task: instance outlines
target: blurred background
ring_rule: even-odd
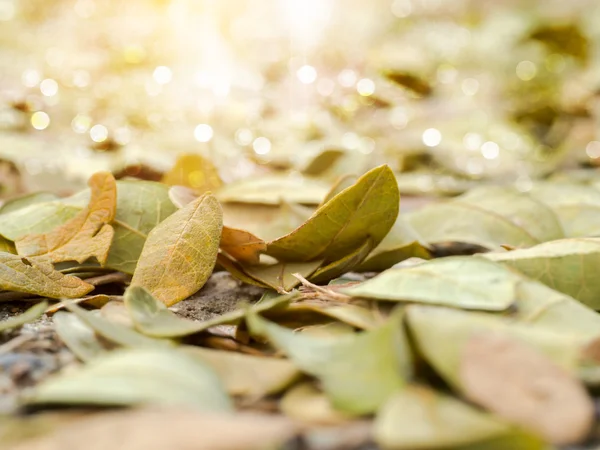
[[[327,165],[312,171],[328,181],[348,172],[359,173],[386,162],[396,171],[402,192],[454,194],[482,181],[512,183],[525,192],[536,177],[545,177],[557,170],[600,166],[600,3],[596,0],[128,0],[0,0],[0,158],[14,162],[25,178],[19,183],[4,182],[4,195],[20,189],[67,189],[82,185],[93,171],[128,169],[131,176],[140,165],[159,172],[171,167],[179,152],[198,153],[213,161],[225,182],[277,169],[299,174],[326,150]],[[0,174],[7,181],[15,167],[4,161]]]

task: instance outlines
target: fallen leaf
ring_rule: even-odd
[[[45,419],[47,423],[40,423],[45,418],[39,415],[21,418],[6,425],[8,436],[1,435],[3,441],[7,446],[4,450],[82,450],[83,446],[87,450],[125,449],[130,450],[189,450],[198,448],[214,450],[261,450],[280,447],[297,433],[297,426],[288,419],[271,415],[255,413],[217,414],[200,412],[185,408],[151,408],[147,407],[128,410],[119,410],[94,414],[87,414],[80,417],[70,416],[64,413],[58,417],[62,421]],[[44,428],[45,433],[25,439],[11,439],[18,428],[25,428],[30,435],[32,429]]]
[[[492,439],[511,432],[511,426],[449,395],[436,392],[428,387],[417,385],[409,385],[393,394],[378,412],[375,420],[373,433],[375,442],[384,449],[408,450],[446,448],[462,448],[467,445]]]
[[[124,303],[137,330],[149,336],[171,338],[181,337],[205,331],[214,326],[225,324],[238,324],[245,318],[249,311],[253,311],[259,314],[274,308],[284,307],[298,296],[297,292],[265,300],[247,308],[241,308],[222,315],[210,320],[202,322],[189,320],[178,316],[150,294],[147,290],[138,286],[132,286],[125,291]]]
[[[93,329],[86,325],[76,314],[59,311],[53,317],[54,328],[57,334],[64,344],[82,361],[87,362],[97,357],[106,352],[105,346],[100,342]]]
[[[258,281],[263,285],[282,293],[288,292],[301,282],[293,275],[297,273],[308,279],[322,264],[322,260],[316,261],[302,262],[284,262],[273,264],[268,264],[248,266],[239,265],[243,272],[248,276]]]
[[[220,248],[232,257],[241,263],[250,264],[258,264],[260,255],[266,250],[267,246],[265,242],[250,232],[226,226],[223,226],[220,244]]]
[[[0,332],[1,332],[15,328],[20,327],[25,324],[32,322],[36,320],[43,315],[48,305],[48,302],[43,301],[29,308],[24,312],[20,314],[1,321],[0,322]]]
[[[382,73],[386,78],[397,85],[407,89],[411,91],[419,96],[426,97],[432,94],[433,89],[429,83],[423,78],[412,73],[394,70],[387,70]]]
[[[337,260],[354,251],[370,238],[375,246],[379,244],[394,224],[399,211],[399,194],[395,178],[390,168],[386,166],[380,166],[364,175],[352,186],[346,189],[322,206],[301,226],[287,235],[268,243],[267,253],[281,261],[306,261],[322,259],[327,263]]]
[[[202,411],[227,412],[232,411],[232,405],[216,373],[207,365],[176,350],[152,349],[120,349],[108,353],[89,362],[84,366],[69,372],[64,372],[49,378],[39,384],[24,402],[30,405],[96,405],[125,406],[146,404],[167,405],[186,405]]]
[[[402,215],[399,215],[395,223],[383,240],[380,243],[355,270],[361,272],[380,272],[389,268],[402,261],[412,257],[427,259],[431,258],[430,252],[421,241],[421,237],[407,223]]]
[[[345,154],[345,151],[333,148],[329,148],[320,152],[310,160],[306,164],[301,170],[305,175],[314,176],[318,176],[329,169],[332,166]]]
[[[366,258],[373,248],[373,244],[371,239],[367,239],[367,241],[353,252],[336,261],[334,261],[324,266],[318,268],[313,274],[308,277],[311,282],[319,284],[326,283],[333,279],[353,270]]]
[[[106,266],[122,272],[132,274],[148,234],[154,227],[177,209],[170,200],[168,194],[168,187],[160,183],[141,181],[117,181],[117,211],[112,225],[115,231]],[[28,206],[6,214],[0,222],[0,234],[11,240],[17,240],[28,234],[40,234],[47,233],[71,219],[83,210],[89,201],[90,193],[89,189],[68,198]]]
[[[82,263],[93,256],[102,266],[106,261],[115,231],[110,224],[114,219],[116,211],[116,199],[117,193],[116,182],[110,173],[99,172],[93,175],[89,181],[91,192],[91,197],[88,207],[64,224],[45,234],[28,235],[15,242],[17,250],[19,255],[56,263],[66,261],[75,261]]]
[[[215,265],[222,228],[222,213],[218,202],[211,194],[205,194],[171,215],[150,232],[139,259],[131,284],[144,287],[168,306],[175,304],[198,291],[210,276]]]
[[[280,402],[280,409],[284,414],[292,419],[309,424],[318,425],[326,425],[330,426],[350,421],[353,417],[349,414],[345,414],[335,409],[326,395],[314,387],[311,383],[305,382],[293,387],[286,392]]]
[[[192,357],[197,358],[207,364],[218,374],[226,389],[230,395],[245,396],[256,399],[266,395],[278,393],[299,378],[300,372],[289,360],[276,358],[255,356],[234,352],[210,349],[192,346],[183,346],[180,350]]]
[[[582,354],[585,347],[590,341],[589,336],[566,334],[542,327],[537,328],[525,323],[518,322],[506,317],[484,313],[469,312],[447,308],[413,305],[406,308],[407,323],[414,343],[419,353],[449,385],[459,391],[463,389],[459,373],[461,356],[466,344],[472,336],[487,332],[495,332],[502,333],[523,343],[532,346],[540,351],[556,364],[575,374],[582,361]]]
[[[1,236],[0,237],[0,252],[15,254],[17,253],[13,242],[6,239]]]
[[[342,293],[352,296],[380,300],[438,304],[460,308],[496,311],[504,311],[512,305],[515,299],[516,289],[521,277],[499,264],[483,263],[484,259],[480,258],[456,256],[438,259],[407,268],[389,269],[371,279],[352,287],[341,289]]]
[[[55,313],[65,308],[67,303],[83,304],[97,308],[100,308],[109,302],[114,300],[120,296],[111,296],[103,294],[97,294],[69,300],[62,302],[58,302],[48,307],[45,312],[50,315]]]
[[[533,185],[530,195],[549,206],[555,213],[559,219],[567,237],[577,237],[600,236],[600,194],[600,190],[581,184],[569,182],[538,182]]]
[[[571,296],[593,309],[600,309],[600,279],[596,275],[596,269],[600,263],[600,238],[577,238],[559,240],[545,243],[526,249],[513,250],[509,252],[484,254],[484,257],[494,261],[502,263],[515,269],[529,277],[540,281],[552,288]]]
[[[216,168],[210,161],[198,154],[192,154],[188,153],[179,155],[174,165],[169,171],[165,173],[161,182],[172,186],[177,185],[189,187],[201,194],[210,191],[214,191],[221,187],[223,183]]]
[[[391,393],[402,387],[412,371],[412,358],[401,324],[401,315],[396,314],[380,327],[360,333],[329,338],[318,337],[296,333],[264,319],[253,313],[246,319],[251,333],[266,337],[272,345],[284,352],[302,371],[318,378],[322,384],[323,390],[337,410],[354,415],[367,414],[376,411]]]
[[[303,176],[299,174],[274,173],[257,177],[248,178],[225,185],[215,193],[219,201],[224,203],[231,202],[251,203],[273,205],[278,205],[283,201],[287,202],[314,205],[319,204],[328,192],[328,185],[316,179]]]
[[[168,188],[162,184],[148,181],[118,181],[117,186],[117,211],[113,225],[115,233],[107,261],[105,266],[124,273],[133,274],[147,237],[151,230],[177,210],[168,197]]]
[[[47,192],[36,192],[28,194],[13,198],[2,203],[0,207],[0,215],[10,213],[29,206],[52,201],[59,199],[57,196],[51,193]]]
[[[152,338],[138,332],[122,324],[110,321],[98,314],[98,311],[88,311],[73,303],[66,303],[66,308],[73,313],[84,323],[95,331],[99,335],[111,342],[127,347],[146,347],[169,346],[170,341]]]
[[[75,298],[80,297],[93,290],[93,286],[74,276],[64,275],[54,269],[51,264],[31,260],[15,255],[0,252],[0,290],[7,290],[26,293],[51,298]]]
[[[526,194],[502,188],[482,188],[468,193],[451,201],[429,205],[410,213],[405,216],[408,222],[422,238],[426,242],[432,244],[450,242],[458,242],[474,244],[490,249],[499,249],[501,245],[508,245],[512,247],[528,247],[547,240],[558,239],[564,236],[560,223],[550,208]]]
[[[587,438],[593,426],[595,413],[594,404],[582,384],[563,369],[553,363],[542,354],[521,342],[500,333],[482,332],[471,336],[462,351],[460,370],[460,382],[467,398],[514,423],[539,434],[552,443],[559,445],[566,445],[579,443]]]
[[[558,332],[574,335],[579,335],[594,338],[600,336],[600,314],[571,297],[550,288],[542,283],[532,280],[525,279],[517,285],[517,293],[515,304],[516,310],[510,315],[515,319],[528,324],[532,327],[541,327]]]

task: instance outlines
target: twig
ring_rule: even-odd
[[[86,282],[94,286],[98,286],[113,283],[124,283],[130,280],[131,276],[127,274],[119,272],[114,272],[108,274],[90,278],[85,279]]]
[[[291,275],[298,279],[303,286],[310,288],[325,295],[331,299],[346,303],[350,301],[351,297],[317,285],[312,283],[307,280],[301,275],[297,273]]]

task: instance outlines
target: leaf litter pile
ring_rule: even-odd
[[[0,370],[7,370],[6,356],[28,342],[13,329],[45,323],[70,359],[45,376],[20,389],[17,402],[1,409],[0,434],[3,449],[244,449],[248,448],[511,449],[581,448],[599,437],[594,399],[600,380],[600,193],[594,182],[542,181],[525,194],[508,187],[482,186],[448,200],[433,202],[400,214],[400,194],[395,174],[383,165],[359,177],[345,177],[329,187],[309,172],[293,177],[274,174],[223,185],[211,163],[196,155],[184,155],[160,182],[115,178],[109,172],[92,175],[85,190],[64,199],[42,192],[7,200],[0,209],[0,301],[28,305],[28,309],[1,322]],[[228,272],[242,286],[252,285],[261,298],[195,321],[180,313],[208,281]]]

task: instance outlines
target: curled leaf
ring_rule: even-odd
[[[396,220],[399,209],[399,193],[394,174],[388,166],[380,166],[363,175],[354,185],[344,190],[322,206],[301,226],[287,235],[268,243],[267,253],[281,261],[309,261],[323,258],[326,263],[337,260],[354,251],[370,238],[375,246],[382,241]]]
[[[211,274],[216,261],[220,236],[222,229],[222,211],[215,197],[209,194],[205,194],[170,216],[151,231],[145,244],[130,284],[144,287],[160,300],[169,306],[174,304],[197,292],[204,284]]]
[[[28,235],[16,241],[16,247],[19,255],[38,258],[54,263],[66,261],[76,261],[81,263],[94,256],[102,266],[106,261],[115,231],[110,224],[115,218],[117,189],[114,177],[109,173],[100,172],[93,175],[89,181],[91,192],[91,197],[88,207],[82,211],[69,221],[45,234]]]
[[[260,253],[263,253],[267,247],[264,241],[251,233],[247,231],[223,226],[220,244],[220,248],[235,259],[241,263],[252,264],[259,264]]]

